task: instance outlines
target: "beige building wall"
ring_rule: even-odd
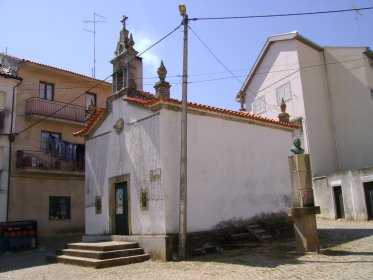
[[[302,91],[294,93],[298,95],[302,93],[303,100],[302,100],[304,111],[301,116],[304,118],[303,127],[305,131],[305,137],[311,157],[310,157],[312,172],[314,176],[329,174],[338,170],[338,163],[334,138],[334,132],[330,107],[327,82],[325,76],[325,69],[323,56],[323,52],[315,49],[297,40],[292,40],[297,43],[297,47],[299,58],[301,83]]]
[[[9,217],[10,221],[30,219],[37,220],[39,235],[51,235],[72,232],[84,232],[84,171],[70,171],[50,170],[43,168],[25,168],[17,166],[17,151],[24,150],[38,152],[42,152],[41,145],[41,132],[44,131],[61,133],[62,140],[77,144],[85,144],[82,138],[74,137],[72,133],[84,128],[84,122],[71,121],[53,117],[43,120],[46,117],[35,114],[26,116],[26,102],[31,97],[39,98],[39,82],[54,84],[54,103],[61,102],[86,107],[86,101],[84,92],[96,85],[99,81],[88,77],[63,70],[31,62],[23,62],[18,70],[18,75],[23,78],[23,83],[19,86],[16,98],[16,119],[13,132],[18,133],[13,144],[10,196],[10,208]],[[50,196],[65,197],[70,197],[71,208],[70,212],[71,218],[64,220],[53,220],[49,218],[49,200]],[[96,94],[97,107],[106,107],[106,99],[111,93],[111,84],[104,82],[98,87],[88,92]]]
[[[327,64],[328,78],[332,95],[332,109],[334,116],[336,131],[336,139],[338,146],[341,171],[352,169],[371,167],[373,163],[373,126],[373,111],[371,89],[373,70],[371,66],[367,64],[368,58],[363,52],[367,49],[358,47],[350,48],[341,47],[337,48],[329,47],[325,49],[325,55]]]
[[[3,127],[0,131],[0,222],[6,222],[7,208],[8,185],[9,171],[9,166],[8,162],[9,154],[9,146],[10,146],[8,134],[9,134],[11,121],[11,108],[12,104],[13,88],[21,81],[16,79],[0,75],[0,110],[4,116],[3,121]]]
[[[324,175],[345,170],[369,167],[373,165],[373,153],[369,152],[373,149],[373,133],[369,128],[373,127],[373,65],[371,52],[367,55],[367,48],[361,47],[328,47],[322,48],[296,33],[291,33],[270,37],[260,55],[245,85],[246,93],[246,107],[248,111],[255,113],[254,105],[257,100],[262,98],[265,102],[265,111],[257,114],[277,120],[280,109],[276,90],[287,82],[291,92],[291,100],[286,100],[287,110],[290,115],[290,121],[301,118],[302,129],[292,135],[301,138],[306,151],[310,153],[312,171],[314,176]]]
[[[69,173],[61,174],[57,172],[48,172],[44,171],[43,173],[39,172],[34,173],[26,172],[22,174],[18,173],[11,181],[12,187],[10,194],[11,208],[10,217],[10,221],[29,220],[37,220],[38,231],[39,235],[46,236],[69,233],[84,233],[84,174],[73,174]],[[49,196],[64,197],[70,197],[71,215],[71,219],[61,220],[55,220],[49,219]]]

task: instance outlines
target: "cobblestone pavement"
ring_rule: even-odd
[[[40,246],[39,250],[34,250],[0,255],[0,279],[30,279],[34,280],[43,279],[139,279],[264,279],[373,279],[373,222],[334,221],[326,220],[318,220],[319,235],[322,250],[320,254],[312,253],[304,255],[294,253],[295,246],[293,241],[283,241],[264,246],[254,248],[230,251],[208,255],[181,262],[150,261],[142,263],[96,270],[89,268],[59,264],[48,264],[44,263],[44,257],[52,252],[52,248],[47,246]]]

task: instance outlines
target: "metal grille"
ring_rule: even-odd
[[[142,191],[147,191],[149,200],[163,200],[164,196],[161,186],[161,171],[160,148],[160,139],[159,112],[149,117],[135,122],[125,124],[126,146],[130,159],[132,171],[131,174],[131,183],[136,190],[138,198],[140,199]]]
[[[95,207],[95,196],[103,196],[103,187],[105,182],[105,178],[107,165],[107,159],[110,133],[107,133],[100,136],[90,139],[86,143],[86,178],[85,182],[86,192],[86,201],[86,207]]]

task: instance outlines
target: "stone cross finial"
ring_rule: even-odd
[[[123,29],[126,29],[126,20],[129,18],[126,16],[124,14],[121,21],[123,25]]]

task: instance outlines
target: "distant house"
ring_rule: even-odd
[[[321,207],[322,216],[332,218],[344,217],[354,219],[373,219],[372,213],[373,195],[371,171],[373,164],[373,130],[368,128],[373,127],[373,53],[368,47],[322,47],[295,32],[269,37],[241,89],[238,97],[247,110],[263,117],[275,118],[280,112],[280,105],[283,99],[286,104],[291,122],[301,124],[303,129],[298,131],[293,135],[302,138],[306,151],[310,153],[312,172],[315,177],[334,175],[333,180],[328,177],[321,183],[319,178],[314,186],[315,200]],[[354,177],[350,171],[360,169],[364,170],[355,174],[365,174]]]
[[[83,140],[73,137],[73,132],[84,127],[88,104],[101,107],[105,106],[106,98],[111,93],[111,84],[105,82],[88,92],[86,92],[100,81],[95,79],[69,71],[3,54],[0,54],[0,61],[2,66],[13,71],[14,75],[21,78],[21,83],[14,90],[10,84],[6,91],[6,116],[8,120],[13,111],[13,127],[8,124],[2,129],[2,146],[4,145],[2,156],[1,187],[2,191],[1,210],[1,221],[37,220],[39,235],[53,235],[61,233],[84,232],[84,175],[85,149]],[[9,158],[9,148],[10,142],[12,147],[10,157],[11,166],[8,166]],[[0,89],[3,92],[4,83]],[[18,83],[17,79],[14,84]]]
[[[154,257],[169,259],[173,250],[171,237],[177,235],[179,228],[180,144],[180,121],[181,101],[170,97],[170,84],[165,81],[166,69],[162,63],[158,71],[161,80],[155,85],[155,95],[141,91],[142,75],[141,61],[133,47],[133,38],[128,36],[128,30],[123,26],[115,57],[112,61],[114,72],[113,94],[107,100],[107,109],[98,109],[89,119],[86,127],[74,135],[84,136],[86,145],[86,228],[86,234],[83,240],[99,240],[122,237],[122,239],[138,241],[142,247]],[[188,103],[188,191],[187,224],[188,232],[197,232],[211,230],[220,222],[241,218],[249,218],[261,213],[286,211],[290,201],[291,188],[288,167],[288,157],[290,153],[292,134],[296,126],[242,112],[227,110],[194,103]],[[134,61],[127,68],[124,61]]]

